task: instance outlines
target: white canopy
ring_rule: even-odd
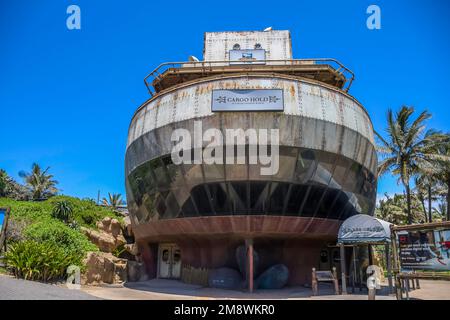
[[[371,243],[390,242],[390,234],[391,236],[390,227],[391,223],[365,214],[359,214],[350,217],[343,222],[338,233],[338,243]]]

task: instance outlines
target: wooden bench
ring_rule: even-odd
[[[333,282],[334,284],[335,294],[338,295],[339,293],[339,289],[338,280],[335,267],[333,267],[332,271],[318,271],[317,272],[315,268],[312,268],[312,285],[313,295],[318,295],[318,282]]]

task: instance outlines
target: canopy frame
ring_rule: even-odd
[[[385,245],[386,264],[388,276],[389,293],[390,291],[392,293],[393,288],[392,273],[392,265],[390,259],[391,229],[391,223],[365,214],[358,214],[346,219],[341,226],[338,233],[338,242],[337,244],[340,248],[342,294],[347,294],[345,255],[345,246],[352,246],[354,252],[356,247],[362,245],[368,245],[370,262],[372,258],[372,245]],[[353,251],[352,256],[352,260],[355,259]],[[353,284],[352,292],[354,292],[354,279]],[[352,261],[353,265],[355,269],[355,261]]]

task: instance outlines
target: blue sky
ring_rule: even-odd
[[[64,194],[95,198],[99,189],[103,197],[107,192],[124,193],[124,158],[128,125],[134,110],[149,97],[143,82],[144,76],[161,62],[186,60],[189,55],[202,56],[204,31],[260,30],[268,26],[291,30],[294,58],[331,57],[339,60],[356,73],[356,79],[350,92],[366,106],[377,131],[383,131],[387,107],[397,108],[403,104],[415,106],[419,110],[427,109],[434,114],[429,127],[449,131],[450,71],[450,1],[382,1],[378,0],[328,1],[276,1],[207,2],[197,1],[98,1],[92,0],[48,1],[0,0],[0,113],[1,117],[0,166],[20,182],[18,171],[29,170],[33,161],[50,167]],[[376,3],[381,9],[382,30],[369,30],[366,26],[366,7]],[[81,30],[67,30],[66,25],[66,7],[76,3],[81,9]],[[386,177],[379,180],[379,194],[401,191],[394,178]]]

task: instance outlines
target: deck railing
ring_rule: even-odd
[[[347,92],[349,90],[354,78],[354,73],[337,60],[332,58],[313,58],[311,59],[272,60],[262,60],[252,61],[232,60],[210,61],[198,61],[176,62],[166,62],[161,64],[157,67],[144,78],[144,82],[151,96],[155,95],[155,90],[151,84],[156,80],[161,79],[162,75],[169,69],[194,68],[200,68],[202,72],[210,72],[217,67],[240,66],[245,67],[245,71],[251,71],[255,68],[261,68],[261,66],[286,66],[309,65],[326,65],[345,77],[345,82],[342,89]]]

